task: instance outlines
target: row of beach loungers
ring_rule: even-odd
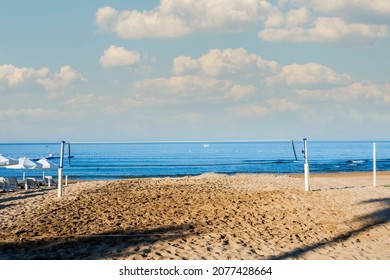
[[[18,181],[15,177],[3,178],[5,177],[0,177],[0,190],[5,191],[3,192],[10,191],[15,191],[19,189],[29,189],[38,188],[42,186],[46,186],[48,187],[53,186],[57,186],[57,182],[54,180],[52,176],[45,176],[42,180],[38,180],[35,178],[26,178],[26,180],[22,181]]]

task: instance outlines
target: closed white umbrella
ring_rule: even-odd
[[[15,165],[19,163],[17,159],[14,159],[1,154],[0,155],[0,166],[6,166]]]

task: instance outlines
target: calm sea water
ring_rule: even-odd
[[[303,141],[253,141],[251,142],[143,142],[121,143],[66,143],[64,150],[64,175],[68,175],[68,179],[115,179],[133,177],[154,177],[196,175],[211,172],[228,174],[243,173],[303,173],[303,167],[304,159],[301,152],[303,148]],[[308,157],[311,173],[372,171],[373,163],[373,142],[365,141],[328,141],[324,142],[314,141],[308,141]],[[15,158],[26,156],[34,160],[52,155],[51,162],[59,164],[60,143],[0,143],[0,153]],[[377,170],[390,170],[390,141],[377,141],[376,145],[377,149]],[[0,171],[0,176],[5,177],[15,176],[22,179],[23,170],[6,169],[2,167]],[[25,170],[27,176],[42,177],[42,170]],[[57,175],[57,170],[45,170],[45,175]]]

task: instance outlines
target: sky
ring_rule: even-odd
[[[308,0],[200,0],[97,1],[0,0],[0,142],[103,141],[176,141],[301,139],[305,137],[312,140],[390,140],[390,0],[340,0],[336,1]]]

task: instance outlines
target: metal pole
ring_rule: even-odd
[[[69,167],[71,164],[71,150],[70,143],[68,143],[68,161]]]
[[[62,195],[62,186],[63,168],[63,161],[64,149],[65,141],[62,141],[61,144],[60,161],[58,172],[58,197],[61,197]]]
[[[303,139],[304,143],[304,147],[303,154],[305,160],[304,167],[304,175],[305,187],[305,191],[310,191],[309,176],[309,172],[308,155],[307,142],[307,138],[305,138]]]
[[[377,185],[377,181],[376,166],[376,143],[373,143],[373,185],[375,189]]]
[[[291,140],[293,151],[295,159],[296,162],[298,160],[295,148],[294,141],[295,140]]]

